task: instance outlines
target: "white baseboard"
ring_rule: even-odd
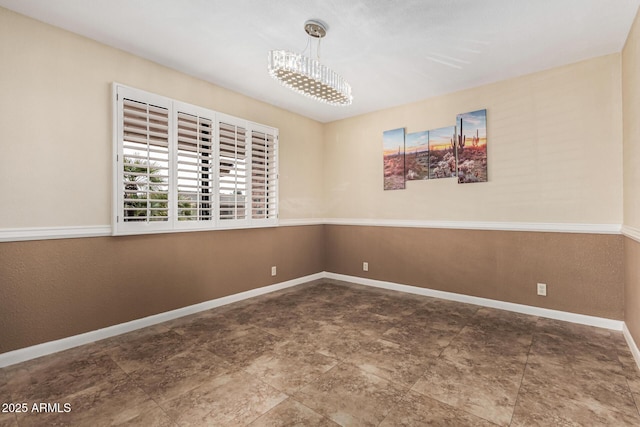
[[[483,298],[413,286],[358,277],[331,273],[325,273],[326,278],[345,281],[363,285],[382,288],[460,302],[537,316],[597,327],[618,331],[622,331],[624,322],[622,321],[591,316],[525,305]]]
[[[97,330],[5,353],[0,354],[0,368],[93,342],[203,311],[261,295],[323,278],[338,280],[369,286],[449,300],[548,318],[575,323],[604,328],[623,332],[636,361],[640,368],[640,352],[623,321],[553,310],[436,290],[370,279],[327,272],[322,272],[287,281],[243,292],[158,314]]]
[[[301,284],[311,281],[324,278],[323,272],[243,292],[154,315],[93,331],[8,352],[0,354],[0,368],[68,349],[129,332],[178,318],[261,295]]]
[[[623,329],[623,333],[630,350],[639,369],[640,369],[640,351],[627,326],[624,322]]]

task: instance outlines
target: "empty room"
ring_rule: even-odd
[[[358,0],[354,1],[246,0],[0,0],[0,426],[97,425],[183,426],[530,426],[640,425],[640,0]]]

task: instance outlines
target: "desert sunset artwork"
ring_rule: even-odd
[[[405,188],[405,131],[403,127],[398,129],[383,131],[383,146],[384,178],[384,190],[396,190]]]
[[[457,175],[459,183],[464,183],[487,182],[487,157],[486,110],[480,110],[457,115],[456,126],[457,154]]]
[[[455,126],[449,126],[430,130],[429,133],[429,178],[432,179],[455,177],[456,171],[456,160],[454,148]]]
[[[429,130],[407,134],[405,138],[405,172],[406,180],[424,180],[429,178]]]

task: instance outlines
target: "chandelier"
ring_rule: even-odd
[[[309,51],[309,56],[304,56],[304,51],[300,54],[282,50],[270,50],[268,57],[268,68],[269,74],[283,85],[299,93],[319,101],[339,106],[352,104],[351,86],[337,73],[319,62],[319,54],[320,40],[327,34],[327,25],[317,20],[310,20],[305,23],[304,28],[309,37],[308,48],[312,37],[318,40],[318,47],[316,51],[316,59],[311,58],[311,47]]]

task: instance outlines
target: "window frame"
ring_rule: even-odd
[[[113,82],[112,87],[113,120],[112,232],[113,236],[177,232],[234,229],[277,226],[279,214],[278,204],[279,194],[278,173],[279,165],[278,156],[279,130],[274,127],[254,122],[120,84]],[[125,98],[133,101],[168,109],[168,201],[168,217],[166,221],[155,221],[147,219],[142,221],[124,221],[124,195],[125,191],[124,166],[124,113],[123,104]],[[180,201],[178,196],[179,186],[178,114],[192,115],[212,123],[211,156],[210,156],[212,179],[206,178],[212,183],[211,198],[211,219],[185,220],[180,220],[178,214]],[[244,218],[236,219],[221,219],[220,122],[228,123],[244,128],[245,133],[244,178]],[[254,132],[260,132],[273,137],[273,166],[269,171],[273,176],[274,192],[268,191],[264,199],[268,209],[266,218],[254,218],[253,199],[253,171],[252,156]],[[196,197],[199,202],[202,189],[199,182],[196,191]],[[200,135],[197,130],[195,139],[200,145]],[[201,172],[198,165],[196,176]]]

